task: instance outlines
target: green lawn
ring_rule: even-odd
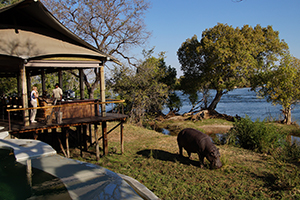
[[[97,164],[118,173],[124,174],[130,176],[139,181],[151,190],[161,199],[300,199],[300,190],[299,167],[294,164],[285,163],[277,161],[269,155],[258,154],[251,151],[226,145],[217,146],[220,150],[223,167],[217,170],[212,170],[208,169],[208,162],[206,159],[206,169],[200,169],[197,154],[192,154],[192,160],[179,157],[176,136],[167,136],[157,132],[125,123],[124,133],[125,141],[125,153],[120,155],[119,133],[115,131],[109,134],[109,155],[101,158],[97,163],[93,154],[84,154],[84,158],[80,158],[77,150],[72,150],[73,158]],[[183,155],[187,156],[185,150]],[[179,129],[183,127],[178,126]]]

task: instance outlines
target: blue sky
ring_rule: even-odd
[[[259,24],[263,27],[272,25],[273,29],[279,32],[280,39],[284,39],[289,46],[292,55],[300,59],[300,0],[246,0],[237,3],[233,0],[149,0],[152,4],[150,9],[146,12],[145,22],[148,30],[152,32],[152,36],[147,45],[141,49],[148,49],[155,47],[155,56],[162,51],[166,51],[166,64],[176,68],[178,76],[182,75],[176,53],[178,49],[185,40],[196,34],[200,40],[202,32],[207,28],[211,28],[220,23],[231,25],[234,27],[241,27],[246,24],[253,27]]]

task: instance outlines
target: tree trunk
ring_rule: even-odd
[[[291,123],[291,111],[290,107],[288,107],[284,109],[283,112],[285,119],[284,117],[283,123],[287,124],[288,125],[292,124]]]
[[[216,94],[215,97],[211,103],[208,108],[208,110],[215,110],[217,106],[217,105],[221,99],[222,95],[223,95],[223,91],[222,89],[218,89]]]
[[[94,99],[94,90],[91,88],[89,91],[88,89],[89,99]]]

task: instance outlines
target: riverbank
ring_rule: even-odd
[[[164,135],[158,132],[129,124],[125,124],[124,132],[125,144],[125,153],[120,156],[119,141],[119,133],[115,130],[108,135],[109,147],[109,155],[101,158],[97,163],[94,153],[84,152],[84,158],[80,158],[80,154],[78,150],[74,149],[71,153],[73,158],[97,164],[113,171],[119,173],[132,177],[142,183],[161,199],[202,199],[251,199],[255,198],[264,199],[300,199],[300,184],[299,167],[295,164],[285,163],[276,161],[272,156],[255,153],[251,151],[226,145],[216,145],[220,150],[223,167],[217,170],[204,169],[200,169],[197,155],[192,153],[192,159],[182,158],[178,156],[178,149],[175,135]],[[167,125],[171,128],[178,131],[187,126],[192,127],[199,127],[199,123],[187,121],[181,122],[176,120],[176,123],[169,121]],[[201,126],[209,129],[215,124],[227,127],[233,123],[216,119],[206,120],[201,122]],[[205,160],[206,167],[210,164]],[[115,124],[109,124],[112,128]],[[185,150],[183,155],[187,156]]]

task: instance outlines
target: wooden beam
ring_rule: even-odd
[[[88,147],[87,142],[87,125],[82,125],[82,128],[83,132],[82,130],[83,138],[83,148],[86,152],[87,150],[87,145]]]
[[[121,145],[120,143],[121,147],[121,154],[125,153],[124,152],[124,140],[123,135],[124,125],[122,120],[120,127],[120,141]]]
[[[69,130],[70,129],[66,130],[66,144],[67,154],[67,158],[70,158],[70,154],[69,145]]]
[[[25,65],[23,65],[20,70],[20,74],[22,89],[22,107],[24,108],[28,108],[28,102],[27,87],[27,83],[26,72]],[[23,113],[23,118],[24,126],[29,126],[29,110],[24,110]]]
[[[22,84],[20,84],[21,82],[21,77],[19,72],[17,75],[17,87],[18,97],[21,98],[22,96]]]
[[[100,98],[101,102],[105,102],[106,101],[105,98],[105,79],[104,70],[104,66],[101,66],[100,69],[100,74],[99,72],[100,78]],[[101,104],[101,116],[104,117],[106,116],[106,106],[105,104]]]
[[[26,79],[27,83],[27,96],[30,102],[30,96],[32,87],[31,89],[31,79],[30,72],[26,70],[26,75],[27,81]]]
[[[43,92],[46,91],[45,80],[45,69],[42,69],[41,74],[42,88],[42,94],[43,96]]]
[[[76,127],[77,131],[77,135],[78,141],[80,152],[80,154],[81,158],[83,154],[82,151],[82,125],[80,125]]]
[[[62,71],[60,68],[58,71],[58,72],[59,87],[62,89],[63,88],[63,84]]]
[[[83,73],[83,69],[79,69],[79,73],[80,83],[80,99],[83,100],[84,98],[84,82]]]
[[[107,124],[106,122],[102,122],[102,133],[103,139],[102,137],[103,141],[103,149],[104,155],[108,155],[108,146],[107,131]]]
[[[96,122],[94,125],[95,143],[96,141],[96,160],[98,161],[100,158],[99,144],[98,139],[98,127]]]

